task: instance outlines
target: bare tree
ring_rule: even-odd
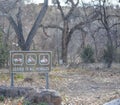
[[[68,50],[68,46],[74,32],[77,30],[84,32],[86,31],[83,29],[83,28],[87,22],[89,22],[93,21],[93,19],[97,16],[96,14],[92,14],[92,12],[89,16],[89,20],[88,18],[89,21],[85,22],[87,21],[83,21],[81,20],[76,23],[77,24],[71,25],[70,26],[70,22],[71,18],[73,15],[75,11],[75,9],[78,9],[79,8],[78,3],[79,5],[79,0],[76,1],[76,2],[73,0],[68,0],[65,2],[70,4],[70,7],[66,7],[65,11],[64,9],[61,5],[59,0],[56,0],[56,2],[58,9],[60,12],[62,19],[62,23],[59,27],[58,23],[57,25],[53,24],[51,24],[43,27],[48,28],[56,28],[61,30],[62,32],[61,44],[62,48],[61,55],[61,59],[62,59],[64,64],[67,64],[67,58]]]
[[[114,37],[112,36],[116,36],[116,32],[115,34],[113,28],[114,27],[120,23],[113,23],[112,24],[111,19],[115,19],[116,17],[116,15],[114,13],[110,12],[111,8],[108,4],[109,0],[108,1],[104,0],[98,0],[99,3],[97,4],[99,5],[95,5],[96,9],[95,7],[95,13],[96,11],[99,15],[98,22],[100,23],[101,27],[102,30],[103,28],[106,32],[106,34],[105,34],[107,38],[106,48],[108,49],[106,49],[108,53],[107,57],[108,55],[107,59],[107,63],[106,61],[108,69],[110,66],[111,68],[112,61],[113,63],[114,55],[114,49],[115,47],[113,41],[114,43]],[[100,28],[99,26],[98,28]]]
[[[22,20],[21,15],[22,17],[22,10],[20,6],[18,8],[18,12],[16,16],[16,20],[10,13],[10,10],[14,9],[14,8],[17,4],[17,3],[21,1],[22,0],[6,0],[8,1],[3,0],[5,1],[0,1],[0,11],[6,14],[6,16],[8,20],[12,26],[16,34],[18,39],[18,43],[22,51],[23,50],[29,50],[32,43],[32,41],[37,31],[37,28],[38,30],[40,23],[41,25],[42,20],[44,17],[48,7],[48,0],[44,0],[43,6],[40,11],[37,18],[36,19],[28,35],[27,39],[25,39],[23,33]]]
[[[70,29],[68,24],[69,22],[69,18],[73,13],[73,12],[75,9],[75,7],[76,9],[79,3],[79,0],[77,0],[77,1],[75,4],[73,0],[67,0],[66,3],[69,3],[67,2],[71,3],[71,7],[67,14],[65,14],[60,4],[59,0],[57,0],[58,10],[59,8],[62,18],[63,22],[62,35],[62,52],[61,57],[64,63],[67,63],[67,55],[68,45],[72,35],[75,30],[78,29],[79,26],[75,28],[74,26],[72,29]],[[81,24],[82,26],[82,23]]]

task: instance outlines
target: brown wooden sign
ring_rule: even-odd
[[[47,72],[51,71],[52,59],[51,55],[52,55],[51,51],[45,51],[47,52],[43,51],[44,52],[36,51],[11,51],[10,54],[10,59],[11,71],[14,72],[43,72],[47,73]]]

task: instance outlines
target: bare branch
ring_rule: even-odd
[[[20,46],[22,49],[23,51],[24,49],[25,41],[23,36],[22,36],[20,31],[15,21],[12,17],[13,16],[8,15],[7,17],[10,23],[14,29],[16,34],[18,38],[18,42]]]
[[[17,20],[18,28],[21,35],[22,37],[23,35],[22,23],[21,18],[21,8],[19,6],[19,10],[17,16],[16,14]]]
[[[64,3],[68,4],[70,2],[72,6],[73,8],[73,6],[78,5],[79,1],[80,0],[77,0],[76,4],[75,4],[74,0],[68,0]]]
[[[41,25],[39,26],[42,27],[47,28],[51,28],[60,29],[62,32],[63,30],[63,28],[57,25],[56,25],[50,24],[52,25],[45,25],[47,26]]]
[[[114,26],[119,25],[120,25],[120,23],[115,23],[114,25],[113,23],[111,27],[108,28],[113,28]]]
[[[58,9],[60,10],[61,14],[61,15],[64,21],[64,16],[65,18],[64,13],[60,4],[59,0],[55,0],[57,1]]]
[[[50,37],[45,30],[45,27],[43,25],[43,31],[46,37]]]
[[[44,3],[42,9],[41,9],[37,18],[35,22],[34,23],[33,27],[32,27],[31,31],[30,31],[26,41],[26,48],[27,46],[26,50],[29,50],[32,43],[32,40],[36,33],[38,28],[39,28],[41,22],[43,18],[44,17],[48,7],[48,0],[44,0]]]
[[[73,12],[78,5],[79,4],[79,0],[77,0],[77,1],[76,5],[73,1],[74,0],[69,0],[73,3],[71,8],[68,13],[65,17],[66,19],[70,17]]]
[[[64,3],[68,4],[69,1],[73,6],[74,4],[73,0],[68,0]]]
[[[17,0],[13,1],[15,0],[11,1],[5,0],[4,1],[0,1],[0,11],[6,13],[7,13],[14,8],[15,8],[15,7],[18,1],[19,2],[21,0]]]

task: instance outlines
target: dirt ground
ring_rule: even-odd
[[[55,67],[49,74],[49,88],[57,91],[61,94],[63,101],[63,105],[104,105],[102,104],[116,98],[120,98],[120,68],[102,69],[86,69],[80,68],[74,69],[70,69],[63,67]],[[32,87],[38,91],[39,91],[42,89],[44,89],[46,84],[44,75],[40,73],[29,73],[23,74],[16,74],[18,76],[15,76],[15,86],[30,87]],[[10,77],[8,73],[4,74],[2,71],[4,70],[1,70],[0,79],[0,85],[3,85],[10,86]],[[25,81],[25,78],[29,78],[30,77],[34,80],[30,81]],[[23,78],[19,76],[24,75]]]

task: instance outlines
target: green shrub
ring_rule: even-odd
[[[0,97],[0,101],[3,102],[5,97],[2,95]]]
[[[43,102],[42,102],[37,105],[49,105],[47,103]]]
[[[3,67],[8,59],[9,53],[7,45],[4,45],[3,42],[3,34],[0,30],[0,67]]]
[[[24,78],[23,74],[15,74],[14,78],[17,79],[24,79]]]
[[[24,101],[22,105],[30,105],[30,102],[28,101]]]
[[[87,45],[83,50],[81,54],[81,57],[84,63],[93,63],[94,61],[94,51],[91,46]]]
[[[0,47],[0,67],[3,67],[7,61],[8,57],[9,57],[9,53],[7,49],[2,47],[1,49]]]
[[[42,102],[38,104],[33,103],[31,104],[32,103],[28,101],[24,101],[23,104],[24,105],[49,105],[47,103],[43,102]]]

